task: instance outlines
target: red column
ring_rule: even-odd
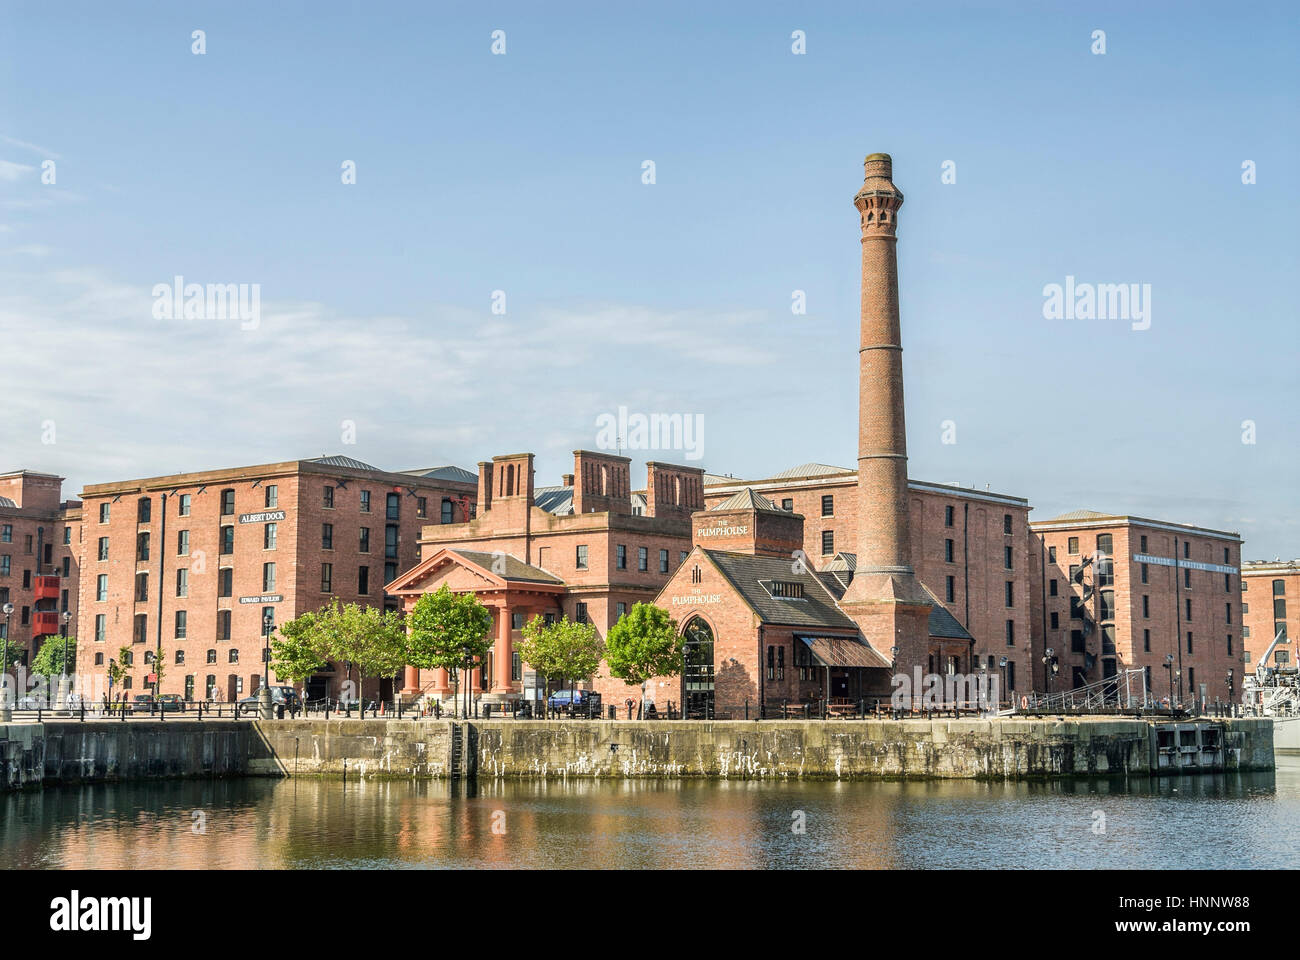
[[[513,691],[512,670],[512,613],[509,608],[503,605],[498,612],[498,635],[495,650],[495,693],[504,696]]]
[[[405,667],[404,688],[403,693],[408,694],[413,694],[419,691],[419,672],[417,667],[408,665]]]

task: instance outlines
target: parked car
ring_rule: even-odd
[[[594,691],[580,690],[563,690],[552,693],[547,700],[548,707],[552,710],[572,714],[586,715],[589,709],[593,716],[598,716],[600,709],[600,695]]]
[[[180,695],[174,694],[165,694],[158,697],[159,705],[162,710],[173,712],[183,711],[187,708],[184,700]]]
[[[296,690],[290,686],[272,685],[269,688],[273,706],[283,705],[287,708],[295,708],[300,706],[300,699]],[[256,707],[260,697],[260,691],[238,701],[244,707]]]

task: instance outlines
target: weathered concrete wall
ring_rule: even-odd
[[[249,723],[169,720],[164,722],[130,721],[15,723],[0,725],[0,788],[11,789],[48,784],[164,778],[241,776],[246,772],[251,731]]]
[[[984,778],[998,779],[1273,768],[1270,721],[1240,720],[1214,723],[1227,730],[1222,739],[1227,748],[1200,765],[1173,770],[1159,767],[1154,726],[1143,720],[1098,718],[1057,720],[1035,719],[971,720],[712,722],[672,723],[492,721],[469,724],[477,728],[477,775],[481,777],[691,777],[782,778],[793,777]]]
[[[1272,721],[1265,718],[1156,724],[1129,718],[990,720],[625,722],[589,721],[310,720],[259,722],[186,721],[68,722],[0,725],[0,788],[120,779],[305,774],[394,779],[457,776],[532,778],[595,777],[599,778],[704,777],[754,779],[811,777],[956,778],[1006,779],[1273,769]]]
[[[448,721],[422,720],[343,720],[287,720],[255,723],[248,766],[251,774],[293,774],[295,769],[302,774],[346,775],[367,778],[435,778],[448,776],[451,751],[452,724]]]

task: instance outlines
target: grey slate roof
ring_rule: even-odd
[[[406,474],[427,479],[471,483],[477,483],[477,474],[463,468],[453,465],[445,465],[432,468],[423,468],[401,471]]]
[[[573,515],[573,488],[565,486],[551,486],[534,488],[534,505],[548,512],[558,516]]]
[[[968,640],[974,639],[930,589],[922,583],[922,588],[931,599],[931,609],[929,615],[929,634],[933,637]],[[852,580],[856,566],[856,555],[852,553],[838,553],[817,576],[837,600],[841,598]]]
[[[350,457],[339,455],[306,458],[305,462],[312,462],[328,466],[335,466],[380,472],[384,472],[379,468]]]
[[[833,597],[814,572],[794,573],[790,560],[708,550],[703,551],[765,623],[799,627],[856,630],[856,625],[835,604]],[[802,599],[773,598],[760,581],[772,580],[802,583],[804,595]]]
[[[795,479],[849,473],[855,472],[852,468],[809,462],[784,470],[764,479],[768,480]]]
[[[709,510],[719,512],[738,510],[753,510],[759,512],[788,515],[791,511],[786,511],[775,505],[773,501],[753,491],[749,486],[709,508]]]
[[[512,555],[506,554],[504,558],[505,566],[504,572],[496,571],[507,580],[544,583],[563,584],[562,580],[537,567],[525,563]],[[447,551],[467,561],[490,571],[499,558],[495,553],[454,549]]]

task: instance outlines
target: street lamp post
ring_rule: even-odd
[[[999,662],[999,681],[1000,687],[998,695],[998,702],[997,706],[999,709],[1003,691],[1006,683],[1005,675],[1008,659],[1006,656],[1001,656]]]
[[[1173,669],[1173,664],[1174,658],[1172,654],[1166,654],[1164,666],[1169,675],[1169,692],[1170,708],[1172,712],[1174,706],[1173,687],[1174,674]]]
[[[269,611],[264,615],[263,624],[264,640],[263,663],[263,680],[258,699],[258,715],[260,720],[271,720],[273,715],[273,706],[269,684],[269,640],[270,634],[274,627],[274,619]]]
[[[62,668],[61,672],[68,686],[68,692],[64,703],[69,703],[70,710],[70,702],[73,691],[72,684],[69,678],[68,661],[68,633],[71,616],[70,611],[64,610],[61,615],[62,624],[64,628],[63,633],[63,647]]]
[[[108,679],[108,710],[111,716],[113,709],[113,678],[116,668],[116,659],[110,657],[108,661],[108,669],[107,673]]]
[[[7,691],[8,685],[8,659],[10,624],[10,619],[15,608],[13,603],[7,601],[2,607],[5,618],[5,632],[3,640],[3,653],[0,653],[0,722],[7,722],[12,721],[11,700]]]

